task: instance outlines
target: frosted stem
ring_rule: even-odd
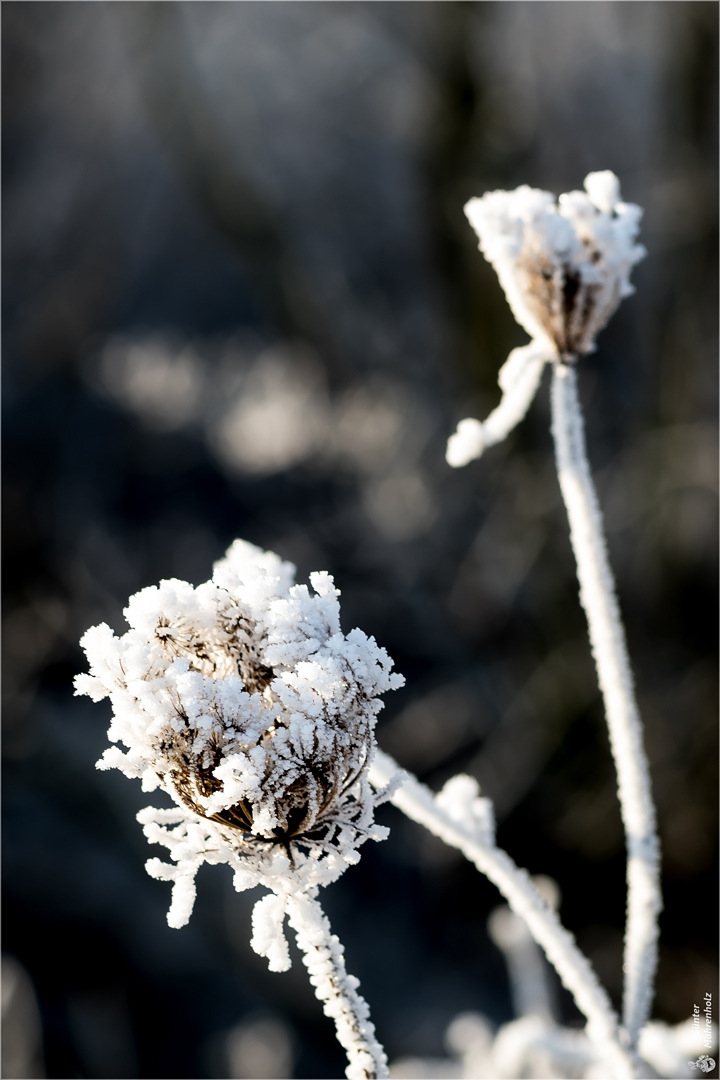
[[[650,1011],[657,956],[657,918],[662,906],[659,882],[659,849],[648,768],[626,643],[604,536],[602,518],[587,459],[582,417],[577,392],[575,367],[555,363],[552,390],[553,431],[559,479],[569,519],[571,539],[577,565],[581,602],[587,617],[590,640],[604,700],[611,746],[617,772],[619,796],[627,844],[627,915],[624,954],[624,1023],[632,1051],[637,1047],[639,1035]]]
[[[446,460],[453,467],[460,467],[481,456],[485,449],[503,440],[524,417],[536,393],[546,362],[554,357],[555,351],[546,341],[534,340],[527,345],[514,349],[499,372],[498,381],[503,393],[500,403],[483,422],[470,418],[460,421],[456,431],[447,442]]]
[[[369,1018],[369,1007],[357,990],[360,982],[346,971],[342,945],[334,934],[319,902],[304,895],[289,897],[287,908],[289,921],[296,933],[298,943],[317,998],[323,1003],[324,1011],[335,1023],[338,1040],[346,1051],[349,1063],[345,1073],[349,1080],[371,1080],[388,1077],[387,1060],[384,1050],[375,1037],[374,1027]]]
[[[507,854],[488,841],[487,835],[453,818],[438,803],[431,790],[406,772],[401,784],[390,797],[391,801],[410,818],[422,825],[449,845],[458,849],[495,884],[515,913],[521,917],[557,972],[564,986],[572,993],[578,1007],[588,1020],[587,1035],[607,1061],[609,1070],[617,1079],[635,1076],[633,1062],[620,1041],[617,1017],[588,960],[579,949],[573,937],[561,924],[525,871],[517,866]],[[375,787],[383,788],[396,776],[399,768],[392,758],[377,750],[370,772],[370,781]]]

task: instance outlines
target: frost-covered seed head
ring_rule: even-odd
[[[174,810],[145,809],[139,816],[149,840],[168,846],[175,865],[151,859],[147,868],[153,876],[175,881],[169,922],[181,926],[192,911],[195,872],[203,862],[231,864],[239,890],[262,882],[278,894],[308,891],[335,878],[358,857],[357,848],[369,837],[381,839],[386,833],[373,823],[374,798],[366,776],[375,749],[374,731],[380,694],[402,684],[386,653],[358,629],[345,636],[340,631],[338,593],[327,573],[311,574],[312,590],[294,583],[294,566],[243,541],[236,541],[216,568],[212,580],[196,588],[179,580],[164,581],[131,597],[125,615],[131,630],[117,638],[105,624],[90,629],[81,640],[90,662],[90,674],[76,677],[76,692],[98,700],[110,696],[114,715],[108,735],[114,744],[97,763],[100,768],[117,768],[130,777],[141,777],[144,790],[164,789],[177,804]]]
[[[556,203],[553,194],[524,185],[513,191],[493,191],[466,203],[465,212],[479,238],[481,249],[495,269],[515,317],[534,340],[549,341],[560,356],[568,359],[593,350],[596,334],[604,327],[622,299],[634,291],[629,279],[632,267],[646,255],[644,247],[636,242],[642,211],[637,205],[621,202],[619,181],[611,171],[589,173],[584,182],[585,192],[575,191],[561,195]]]

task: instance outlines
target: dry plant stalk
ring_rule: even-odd
[[[524,186],[512,192],[496,191],[468,202],[465,211],[480,240],[480,248],[495,268],[517,321],[533,338],[529,345],[513,351],[499,375],[503,401],[484,423],[471,419],[462,421],[448,443],[447,461],[456,468],[480,456],[485,448],[505,436],[527,411],[547,361],[553,365],[553,429],[559,480],[567,511],[583,606],[605,706],[628,852],[627,883],[628,893],[624,959],[624,1036],[633,1054],[650,1010],[657,957],[658,916],[662,905],[659,878],[659,849],[648,767],[621,617],[608,558],[601,513],[588,464],[575,372],[578,359],[595,348],[595,339],[622,299],[634,291],[628,275],[646,251],[636,240],[642,209],[621,200],[618,179],[609,171],[588,175],[584,190],[561,195],[557,203],[551,194]]]

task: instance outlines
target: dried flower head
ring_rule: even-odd
[[[97,764],[142,779],[143,790],[163,789],[174,799],[175,809],[145,808],[138,816],[150,841],[166,845],[174,862],[148,861],[150,875],[175,882],[168,920],[171,926],[185,925],[193,908],[195,875],[202,862],[230,864],[238,891],[263,883],[276,895],[260,902],[254,944],[278,971],[289,964],[282,934],[268,932],[268,916],[278,930],[285,913],[284,896],[313,892],[359,859],[357,848],[368,838],[382,839],[387,832],[372,822],[376,801],[366,777],[375,749],[374,730],[380,694],[403,683],[384,650],[356,628],[346,636],[340,631],[338,594],[328,573],[311,574],[312,590],[293,583],[295,568],[271,553],[237,540],[216,567],[212,580],[196,588],[179,580],[164,581],[131,597],[125,616],[131,629],[119,638],[104,624],[90,629],[82,639],[92,673],[76,677],[76,692],[98,700],[110,696],[114,715],[108,734],[113,744]]]
[[[547,341],[562,358],[568,359],[593,350],[596,334],[602,329],[622,299],[634,291],[628,279],[633,266],[645,256],[644,246],[635,243],[642,211],[639,206],[621,201],[619,181],[611,171],[589,173],[584,182],[585,192],[573,191],[556,198],[548,192],[523,186],[511,192],[495,191],[469,201],[464,210],[480,241],[479,246],[496,271],[516,319],[535,341]]]

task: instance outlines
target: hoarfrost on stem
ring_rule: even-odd
[[[552,423],[559,482],[567,511],[580,588],[580,600],[587,617],[590,641],[605,705],[606,717],[618,780],[618,790],[628,852],[627,873],[628,898],[623,967],[624,977],[624,1024],[634,1049],[650,1011],[657,958],[658,916],[663,906],[659,878],[659,847],[648,763],[644,752],[642,724],[637,704],[624,629],[609,561],[600,508],[587,459],[583,422],[577,391],[576,371],[571,367],[556,364],[552,386]]]
[[[539,890],[524,870],[520,869],[504,851],[496,846],[492,803],[479,795],[478,783],[469,776],[455,776],[437,796],[410,774],[399,768],[390,756],[379,750],[370,771],[371,782],[383,791],[402,812],[451,846],[457,848],[498,887],[515,913],[522,919],[588,1020],[587,1035],[606,1065],[604,1075],[625,1079],[634,1075],[633,1063],[620,1039],[617,1019],[608,997],[586,957],[580,952],[572,935],[563,927]]]
[[[338,1040],[346,1051],[349,1063],[346,1073],[348,1080],[367,1080],[371,1078],[384,1078],[388,1076],[387,1058],[383,1049],[376,1039],[367,1004],[358,993],[359,981],[347,972],[344,961],[344,950],[337,937],[331,933],[330,925],[318,902],[305,896],[297,896],[289,899],[288,910],[289,920],[297,935],[297,940],[317,998],[323,1003],[325,1014],[334,1020]]]
[[[262,884],[272,891],[255,908],[253,944],[275,971],[290,966],[282,926],[290,898],[304,893],[311,898],[359,858],[358,848],[366,839],[383,839],[387,831],[374,823],[375,796],[366,777],[375,751],[374,727],[382,704],[377,696],[402,684],[384,650],[357,628],[344,636],[340,628],[338,594],[328,573],[311,574],[312,589],[294,583],[294,566],[243,541],[236,541],[215,568],[213,579],[195,588],[183,581],[168,579],[131,597],[125,615],[131,629],[117,638],[106,624],[89,629],[81,641],[90,662],[90,674],[77,676],[75,693],[112,701],[114,716],[108,733],[112,744],[97,764],[141,779],[144,791],[165,790],[177,806],[172,809],[145,808],[138,816],[149,841],[168,847],[172,862],[151,858],[146,867],[153,877],[174,882],[168,922],[178,928],[189,920],[195,897],[194,877],[202,863],[231,865],[238,891]]]
[[[658,916],[662,906],[659,878],[659,850],[649,774],[624,632],[608,557],[602,518],[589,467],[576,384],[575,361],[593,349],[595,338],[623,298],[633,292],[628,275],[646,251],[636,240],[642,210],[621,200],[618,178],[608,171],[588,174],[584,192],[569,192],[555,201],[551,194],[524,186],[512,192],[493,191],[466,204],[465,211],[480,240],[480,247],[496,270],[516,319],[533,338],[529,345],[513,351],[500,373],[502,402],[485,421],[463,420],[448,443],[446,457],[450,466],[459,467],[480,456],[486,447],[504,437],[527,412],[546,361],[553,362],[553,432],[559,481],[568,514],[580,588],[609,729],[628,852],[627,877],[628,898],[624,958],[624,1029],[630,1051],[636,1054],[639,1037],[649,1014],[657,956]]]

